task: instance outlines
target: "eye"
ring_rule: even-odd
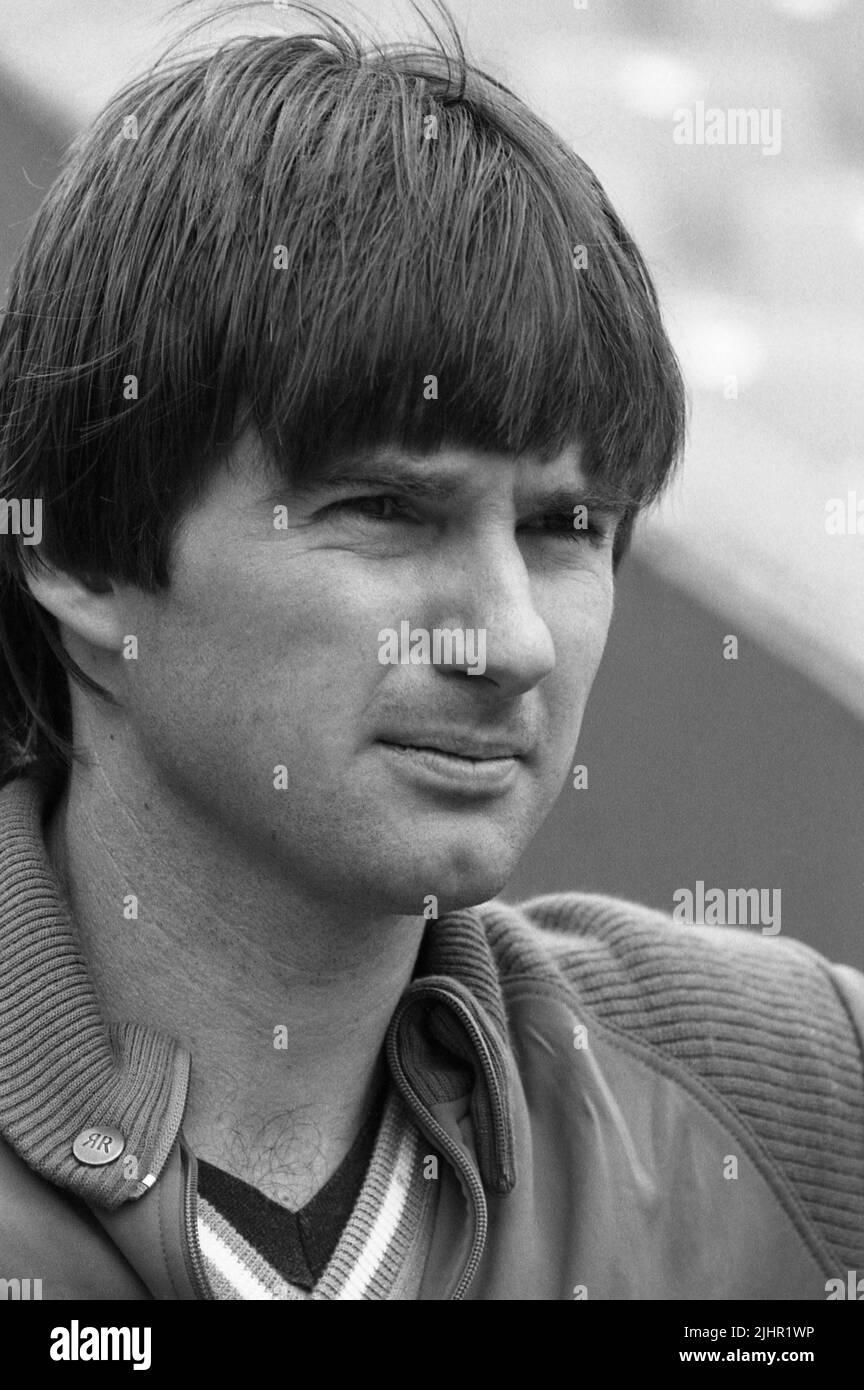
[[[343,499],[332,504],[327,508],[328,512],[346,512],[358,514],[375,521],[408,520],[408,515],[401,498],[389,495],[366,495]]]
[[[577,543],[587,541],[596,546],[600,546],[609,538],[612,528],[606,524],[589,519],[587,526],[581,527],[574,526],[574,516],[572,512],[563,511],[545,514],[522,525],[520,529],[547,534],[556,538]]]

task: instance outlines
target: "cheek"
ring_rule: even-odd
[[[378,661],[380,614],[373,611],[362,586],[338,584],[338,575],[310,568],[304,577],[283,576],[278,586],[262,574],[247,576],[241,588],[229,587],[214,574],[214,584],[178,585],[168,597],[139,599],[127,610],[127,631],[138,634],[139,661],[123,662],[124,700],[130,717],[149,745],[162,747],[164,756],[182,757],[181,748],[194,749],[196,757],[246,747],[254,761],[301,763],[311,758],[336,757],[353,735],[358,711],[371,699],[384,670]]]
[[[583,645],[586,677],[589,691],[604,653],[612,617],[614,601],[614,591],[610,577],[609,583],[601,592],[601,600],[586,618],[582,641]]]
[[[614,606],[614,587],[610,564],[608,568],[583,577],[564,594],[558,593],[544,616],[552,634],[556,652],[556,670],[566,672],[572,688],[581,690],[585,686],[590,687],[604,651]]]
[[[588,698],[604,652],[613,608],[614,592],[610,575],[607,583],[598,577],[596,582],[580,585],[578,590],[569,596],[569,602],[556,604],[554,613],[546,618],[555,645],[556,657],[555,671],[547,678],[547,697],[553,728],[560,733],[557,743],[564,747],[571,746],[577,735]]]

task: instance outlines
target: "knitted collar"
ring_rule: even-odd
[[[22,776],[0,788],[0,1134],[34,1171],[93,1205],[111,1210],[144,1193],[158,1177],[180,1130],[189,1080],[190,1056],[173,1038],[136,1024],[106,1024],[73,925],[63,905],[46,850],[42,825],[47,791],[31,776]],[[479,915],[467,908],[429,924],[413,980],[396,1009],[388,1037],[388,1056],[395,1049],[423,1101],[430,1104],[463,1095],[473,1117],[482,1177],[498,1192],[511,1188],[512,1133],[506,1077],[506,1019],[497,970]],[[73,1154],[74,1139],[93,1127],[118,1129],[126,1141],[122,1160],[96,1167],[81,1163]]]

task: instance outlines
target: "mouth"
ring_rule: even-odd
[[[442,746],[437,743],[409,743],[381,740],[380,744],[397,768],[412,779],[469,792],[489,792],[506,790],[513,782],[522,756],[505,745],[482,744],[461,739]]]
[[[485,741],[461,735],[422,737],[415,739],[385,739],[379,740],[386,746],[405,749],[417,752],[430,752],[474,762],[493,761],[522,758],[526,750],[513,742],[495,741]]]

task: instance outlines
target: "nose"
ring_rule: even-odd
[[[513,532],[473,541],[468,552],[449,559],[447,589],[466,632],[466,660],[440,668],[445,675],[470,673],[471,681],[492,683],[502,695],[513,696],[530,690],[554,669],[556,656],[552,635],[536,605],[529,572]],[[485,665],[481,673],[477,658],[478,648],[482,650],[485,642]],[[469,648],[467,631],[473,629],[475,636]],[[469,649],[473,660],[467,659]]]

